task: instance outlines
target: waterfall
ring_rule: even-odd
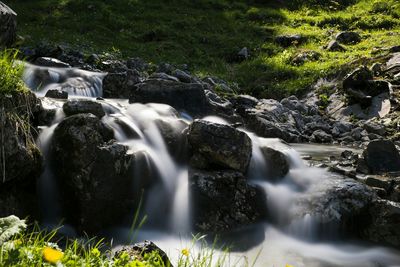
[[[56,109],[56,115],[50,126],[43,127],[37,141],[46,160],[50,157],[49,148],[54,130],[65,116],[62,110],[63,100],[51,100],[43,97],[49,89],[61,89],[68,92],[70,98],[85,97],[101,103],[106,115],[100,120],[113,129],[115,138],[120,143],[129,147],[128,152],[140,158],[131,175],[135,185],[139,184],[144,173],[149,173],[157,182],[144,195],[141,213],[148,216],[148,222],[144,228],[139,230],[138,239],[150,239],[155,242],[175,259],[179,258],[179,247],[187,247],[191,242],[192,220],[187,159],[179,160],[172,154],[182,148],[175,147],[171,148],[166,141],[164,127],[168,127],[184,140],[184,129],[190,124],[191,118],[188,114],[181,114],[171,107],[163,104],[129,104],[127,100],[95,99],[102,95],[102,80],[104,74],[85,71],[77,69],[48,68],[27,64],[24,79],[26,83],[42,100],[45,108]],[[277,139],[261,138],[243,129],[239,129],[248,134],[252,141],[252,156],[247,176],[250,183],[256,185],[265,192],[271,222],[263,222],[253,227],[265,236],[262,242],[243,251],[232,253],[240,266],[258,257],[257,266],[284,266],[288,264],[295,266],[379,266],[393,266],[400,261],[400,257],[393,251],[378,247],[371,248],[354,244],[342,244],[319,241],[315,219],[298,200],[304,198],[322,197],[338,181],[324,169],[308,167],[295,149]],[[39,188],[45,224],[52,225],[59,223],[61,212],[58,200],[56,173],[52,172],[51,167],[46,165],[45,170],[39,180]],[[271,181],[267,175],[269,168],[261,150],[264,145],[284,153],[290,165],[288,174],[279,181]],[[130,240],[131,233],[127,227],[122,225],[113,229],[111,236],[117,240]],[[213,116],[203,118],[214,123],[229,124],[224,119]],[[240,242],[250,237],[245,233],[234,233],[232,237]],[[180,144],[184,150],[186,144]]]

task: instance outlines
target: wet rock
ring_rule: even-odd
[[[161,257],[163,264],[163,266],[169,267],[173,267],[166,253],[162,250],[155,244],[150,241],[146,240],[143,242],[134,244],[134,245],[129,246],[125,246],[115,252],[114,257],[115,258],[116,258],[120,257],[122,253],[126,253],[132,260],[137,259],[141,259],[143,258],[145,254],[149,254],[150,253],[155,252]]]
[[[360,42],[361,42],[361,37],[358,33],[354,32],[344,31],[345,32],[341,32],[336,35],[335,39],[340,43],[349,45],[350,44],[356,44]]]
[[[393,183],[394,182],[390,179],[386,177],[380,176],[368,176],[365,180],[364,182],[369,186],[379,188],[381,188],[387,191],[392,188]]]
[[[105,61],[101,61],[97,66],[102,70],[106,72],[113,73],[117,73],[126,72],[128,69],[125,63],[119,60],[103,60]]]
[[[326,50],[334,52],[342,52],[346,51],[346,48],[339,44],[336,40],[331,40],[333,41],[330,41],[326,47]]]
[[[261,147],[261,151],[264,157],[266,163],[267,173],[266,175],[269,181],[270,180],[275,181],[280,179],[284,177],[289,171],[289,162],[288,162],[285,154],[273,148],[268,147],[264,146],[265,147]]]
[[[129,70],[125,72],[115,73],[110,73],[105,76],[103,80],[103,96],[109,98],[129,98],[135,89],[134,85],[141,82],[142,78],[139,72],[135,70]]]
[[[243,226],[249,225],[259,220],[264,216],[265,210],[265,197],[261,190],[256,187],[246,183],[246,179],[241,172],[233,171],[206,171],[192,170],[190,174],[190,188],[193,201],[195,203],[194,210],[194,220],[195,228],[204,232],[209,232],[218,233],[236,229]]]
[[[53,155],[52,165],[58,175],[63,204],[69,222],[77,228],[79,232],[95,233],[120,221],[131,212],[134,205],[133,184],[131,177],[131,167],[132,155],[127,154],[128,148],[111,140],[114,132],[92,114],[80,114],[68,117],[61,122],[55,130],[51,146]]]
[[[34,63],[40,66],[51,67],[68,68],[72,67],[67,63],[61,61],[57,59],[48,57],[40,57],[36,59]]]
[[[191,165],[194,167],[204,169],[213,169],[213,166],[218,166],[239,171],[243,173],[246,172],[250,161],[252,150],[252,145],[251,140],[245,133],[227,125],[217,124],[202,120],[195,120],[190,126],[188,134],[188,141],[191,147],[192,156],[191,161]]]
[[[149,66],[150,65],[143,60],[144,59],[138,58],[131,58],[127,60],[127,64],[126,64],[129,69],[136,70],[142,72],[147,70]]]
[[[377,174],[387,172],[393,172],[400,171],[400,155],[395,146],[393,142],[389,140],[375,140],[370,142],[365,150],[364,150],[363,154],[366,163],[369,169],[371,174]]]
[[[129,99],[129,103],[161,103],[170,105],[179,111],[187,112],[193,116],[197,116],[209,113],[210,109],[209,104],[202,85],[190,83],[191,84],[162,80],[148,80],[135,86],[137,87]]]
[[[46,92],[45,97],[48,97],[56,99],[68,99],[68,93],[64,91],[57,89],[51,89]]]
[[[4,3],[0,2],[0,46],[10,46],[14,43],[16,39],[17,21],[17,14],[10,8],[6,5]]]
[[[275,38],[275,42],[284,47],[288,47],[294,45],[298,45],[302,43],[305,39],[304,37],[299,34],[295,34],[293,35],[282,35],[278,36]]]
[[[397,203],[385,200],[376,200],[373,204],[369,209],[370,222],[366,228],[362,231],[362,237],[367,240],[383,244],[394,246],[398,248],[400,247],[400,230],[399,226],[400,218],[400,203]]]
[[[68,101],[63,105],[63,110],[66,115],[69,116],[85,113],[90,113],[98,117],[98,118],[102,118],[105,114],[101,104],[97,102],[91,100],[81,99],[72,99]]]
[[[231,101],[233,104],[235,108],[244,110],[250,108],[255,108],[255,107],[258,103],[259,102],[258,99],[249,95],[237,95],[239,96],[234,96],[232,100]]]
[[[329,134],[322,130],[317,130],[315,131],[314,131],[311,138],[312,138],[312,140],[318,143],[329,143],[333,141],[332,135]]]

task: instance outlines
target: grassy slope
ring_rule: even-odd
[[[400,5],[397,0],[339,0],[335,1],[307,0],[278,1],[242,0],[238,1],[218,0],[93,0],[89,2],[82,0],[5,0],[19,15],[19,29],[28,44],[44,41],[68,44],[79,47],[87,52],[114,52],[126,57],[139,56],[148,61],[158,63],[164,61],[176,64],[187,64],[200,75],[212,74],[220,76],[231,82],[237,82],[242,89],[260,97],[280,97],[294,93],[301,94],[317,79],[336,70],[341,65],[363,56],[370,56],[374,48],[400,44]],[[362,34],[364,40],[356,45],[347,47],[348,52],[327,52],[322,48],[339,30],[356,30]],[[308,42],[286,49],[278,46],[272,41],[277,34],[300,33],[308,37]],[[318,52],[322,55],[318,61],[308,62],[301,66],[291,66],[291,58],[298,53],[310,49]],[[229,57],[243,47],[249,47],[251,54],[251,59],[241,63],[229,63]],[[282,4],[290,2],[290,6]]]

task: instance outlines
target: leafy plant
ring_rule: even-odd
[[[25,230],[27,226],[25,222],[25,220],[22,220],[17,217],[13,215],[4,218],[0,218],[0,245],[2,245],[11,238],[15,235],[16,235],[20,233],[24,230]]]

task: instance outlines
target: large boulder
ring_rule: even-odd
[[[190,186],[191,194],[194,205],[194,224],[196,229],[205,232],[209,232],[218,233],[230,230],[256,222],[264,216],[266,208],[263,206],[266,202],[265,194],[258,188],[246,183],[246,179],[241,172],[233,171],[209,171],[191,170],[190,175]]]
[[[17,14],[10,8],[2,2],[0,2],[0,46],[9,46],[13,44],[15,42],[16,38],[17,18]]]
[[[188,141],[191,147],[192,156],[191,160],[192,166],[203,169],[221,167],[246,173],[250,160],[252,151],[252,143],[247,134],[228,125],[218,124],[202,120],[195,120],[190,126],[188,134]]]
[[[348,44],[356,44],[360,42],[361,40],[361,35],[356,32],[345,31],[338,33],[335,38],[339,43],[350,45]]]
[[[377,174],[387,172],[393,172],[400,171],[400,156],[399,152],[393,142],[389,140],[375,140],[370,142],[365,150],[364,149],[363,155],[367,166],[368,166],[370,173]]]
[[[101,104],[97,102],[91,100],[81,99],[72,99],[68,101],[63,105],[63,110],[66,115],[69,116],[85,113],[90,113],[98,117],[98,118],[102,118],[105,114],[105,113]]]
[[[193,116],[209,114],[209,104],[202,85],[193,83],[183,83],[165,80],[153,79],[155,80],[148,80],[142,83],[136,85],[136,89],[129,99],[130,104],[136,102],[143,103],[161,103],[170,105],[179,111],[186,112]]]
[[[95,116],[91,114],[80,114],[68,117],[59,124],[55,130],[52,142],[53,168],[58,174],[60,189],[68,220],[81,232],[95,233],[117,222],[121,222],[124,217],[131,212],[134,205],[133,184],[131,177],[131,167],[132,155],[127,153],[129,147],[113,142],[113,132]]]

